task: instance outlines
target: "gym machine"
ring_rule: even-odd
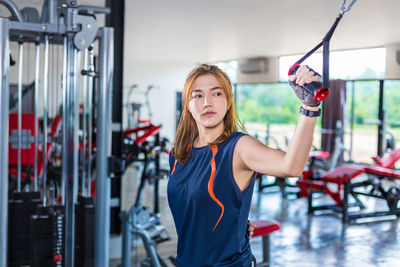
[[[353,164],[345,164],[319,176],[314,173],[313,165],[314,159],[312,159],[308,168],[297,182],[297,185],[300,189],[299,197],[308,197],[308,213],[313,215],[315,211],[330,210],[342,213],[342,220],[344,224],[362,218],[366,218],[393,215],[400,217],[400,190],[396,182],[400,179],[400,172],[393,167],[400,158],[400,149],[396,149],[385,158],[380,158],[379,156],[373,157],[375,164],[371,165]],[[378,208],[373,211],[367,210],[359,196],[385,200],[387,204],[387,209]],[[334,202],[334,204],[323,205],[319,203],[315,203],[313,196],[316,193],[326,193]],[[354,201],[350,202],[350,195]]]
[[[134,205],[128,210],[121,211],[120,216],[122,223],[122,262],[121,267],[129,267],[131,262],[132,239],[140,237],[148,257],[139,264],[143,267],[154,267],[167,266],[166,262],[159,256],[156,249],[156,245],[171,239],[164,225],[162,225],[160,219],[159,196],[159,180],[169,175],[169,169],[163,169],[160,163],[161,155],[167,153],[168,139],[160,137],[161,125],[156,126],[151,123],[151,111],[149,103],[148,93],[154,86],[149,86],[146,91],[145,96],[149,119],[144,120],[140,118],[140,106],[136,103],[134,103],[137,108],[135,114],[137,114],[131,122],[135,127],[124,131],[124,153],[127,164],[134,162],[142,162],[142,166],[140,183]],[[146,183],[153,185],[153,210],[151,213],[146,206],[142,206],[142,196]],[[174,258],[170,256],[170,260],[175,264]]]
[[[67,0],[46,0],[43,5],[41,16],[35,8],[27,7],[21,10],[10,0],[0,0],[0,5],[6,8],[12,16],[8,18],[0,17],[0,123],[2,127],[0,134],[0,267],[25,265],[38,266],[109,266],[110,190],[110,179],[113,175],[110,158],[111,150],[111,97],[113,69],[113,29],[106,27],[99,28],[96,21],[95,14],[108,14],[109,9],[100,7],[78,6],[77,1]],[[48,134],[48,107],[49,95],[53,99],[58,95],[51,90],[50,74],[59,66],[49,65],[55,61],[49,58],[50,51],[58,50],[62,46],[62,81],[58,83],[56,78],[55,87],[62,87],[62,112],[59,118],[51,121],[61,123],[61,137],[53,136],[57,131]],[[35,62],[35,107],[31,114],[22,114],[24,50],[25,45],[34,44],[36,49]],[[18,113],[9,115],[10,92],[9,88],[11,55],[10,43],[18,43]],[[80,136],[78,111],[81,74],[85,99],[83,101],[82,132]],[[52,173],[51,150],[57,146],[61,147],[61,156]],[[42,132],[40,131],[37,104],[39,100],[39,87],[44,94],[40,97],[43,102]],[[93,164],[95,165],[96,187],[96,200],[90,197]],[[49,177],[53,173],[60,173],[60,198],[54,196],[57,186],[56,179]],[[96,142],[95,155],[92,143],[93,120],[96,120]],[[9,181],[16,181],[15,189],[10,193]],[[96,53],[98,58],[97,69],[93,59]],[[84,65],[82,68],[81,59],[82,50],[84,54]],[[44,61],[40,63],[42,45]],[[88,224],[93,231],[87,236]],[[78,197],[79,179],[81,183],[79,201]],[[94,244],[94,248],[84,247],[89,243]],[[43,81],[38,77],[43,73]],[[82,258],[93,261],[81,261]],[[96,110],[96,114],[92,114],[92,110]],[[97,85],[94,89],[94,79]]]

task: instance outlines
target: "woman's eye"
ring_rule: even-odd
[[[201,98],[201,95],[199,93],[198,95],[194,95],[193,98]]]
[[[219,96],[223,94],[220,92],[215,92],[214,94],[215,96]]]

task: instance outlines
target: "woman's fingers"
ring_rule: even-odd
[[[301,65],[296,72],[296,74],[294,75],[289,76],[289,81],[294,82],[300,86],[302,86],[307,83],[310,83],[314,81],[318,81],[319,79],[319,77],[305,65]]]
[[[298,84],[301,86],[302,86],[306,83],[310,83],[308,82],[312,81],[313,77],[317,77],[313,71],[307,71],[309,72],[305,72],[301,78]]]
[[[250,222],[248,222],[248,232],[249,238],[253,238],[252,237],[254,233],[255,225]]]

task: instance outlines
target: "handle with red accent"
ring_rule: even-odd
[[[323,84],[320,82],[313,82],[305,84],[302,87],[308,92],[314,96],[314,100],[318,102],[322,101],[327,97],[329,93],[329,89],[323,87]],[[294,75],[299,67],[302,66],[298,63],[296,63],[290,67],[288,74],[290,77],[290,75]]]

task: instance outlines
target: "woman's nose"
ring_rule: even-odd
[[[204,99],[203,106],[204,107],[212,106],[212,102],[211,97],[206,95],[203,99]]]

